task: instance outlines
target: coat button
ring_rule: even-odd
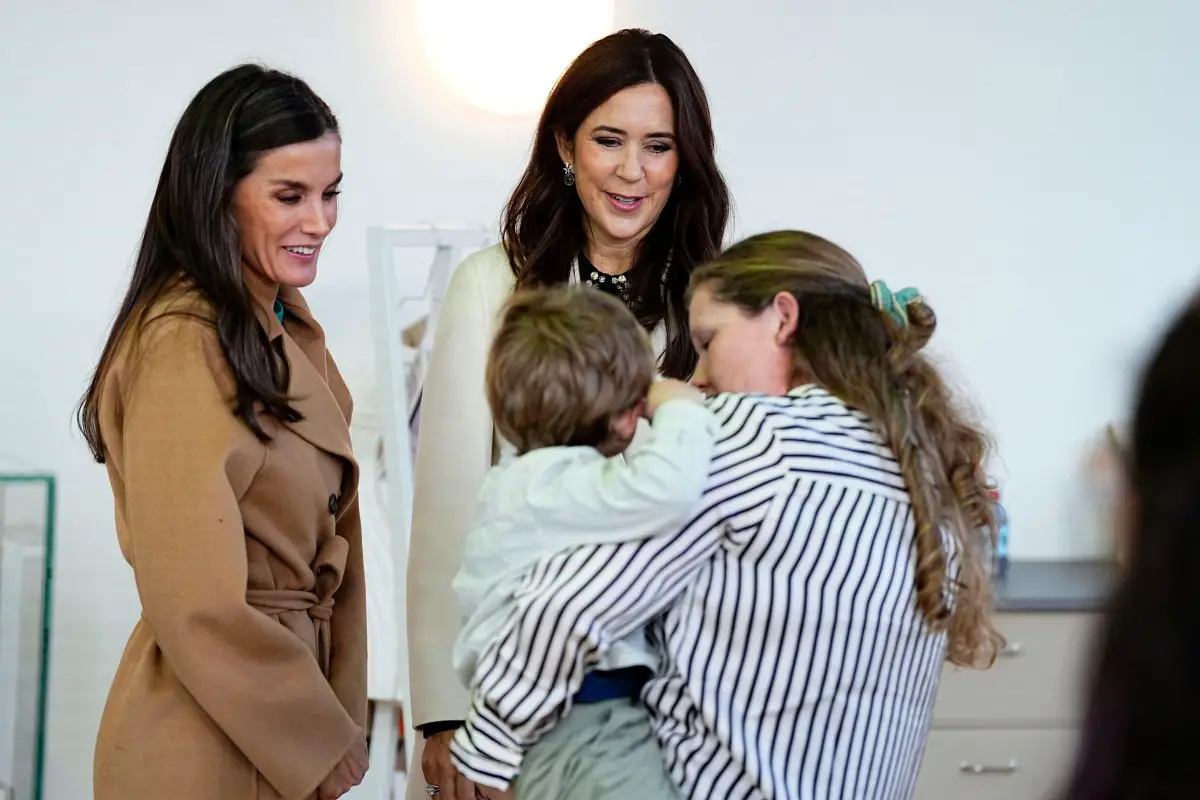
[[[331,494],[329,497],[328,506],[330,514],[336,515],[338,513],[339,505],[339,499],[337,494]]]

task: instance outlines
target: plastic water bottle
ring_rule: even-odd
[[[1000,493],[998,489],[989,490],[989,496],[994,506],[994,510],[997,526],[997,533],[995,547],[995,556],[994,573],[997,578],[1002,579],[1007,575],[1009,563],[1009,521],[1007,513],[1000,501]]]

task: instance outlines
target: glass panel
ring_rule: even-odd
[[[44,743],[50,613],[50,584],[54,534],[55,480],[52,474],[0,457],[0,800],[41,800],[42,767]]]

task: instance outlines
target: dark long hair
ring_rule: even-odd
[[[1122,800],[1200,797],[1200,774],[1196,771],[1192,741],[1200,714],[1200,523],[1200,306],[1194,304],[1180,316],[1147,366],[1141,381],[1127,461],[1131,527],[1129,562],[1110,606],[1100,639],[1078,762],[1066,796],[1070,800]]]
[[[329,107],[300,78],[248,63],[226,71],[209,82],[192,99],[175,128],[149,212],[130,283],[77,412],[77,421],[95,460],[103,464],[107,455],[99,423],[99,400],[105,376],[121,343],[144,323],[147,309],[177,284],[198,292],[214,310],[213,324],[237,386],[236,412],[261,440],[269,438],[256,417],[256,406],[285,422],[299,419],[284,392],[284,373],[254,312],[251,297],[242,277],[240,236],[230,208],[235,185],[253,171],[263,153],[339,131],[337,121]]]
[[[730,214],[730,193],[715,161],[715,140],[709,107],[703,86],[683,51],[665,35],[629,28],[594,42],[572,62],[551,93],[538,123],[530,160],[505,209],[502,222],[502,242],[517,279],[517,289],[567,282],[573,260],[587,243],[582,206],[574,189],[564,184],[556,136],[572,139],[587,116],[620,90],[649,83],[661,85],[670,98],[674,112],[681,184],[675,187],[658,220],[639,245],[634,261],[640,300],[638,319],[648,329],[665,320],[667,344],[660,366],[666,376],[684,379],[690,376],[697,360],[689,337],[684,298],[691,270],[720,252]]]

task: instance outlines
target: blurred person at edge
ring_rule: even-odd
[[[1200,299],[1197,295],[1177,319],[1144,370],[1138,394],[1129,446],[1124,458],[1126,468],[1124,518],[1130,554],[1101,629],[1078,757],[1063,800],[1132,800],[1200,797],[1200,777],[1192,762],[1192,736],[1200,706],[1200,625],[1195,615],[1200,606],[1200,536],[1200,418],[1195,414],[1200,402]]]

